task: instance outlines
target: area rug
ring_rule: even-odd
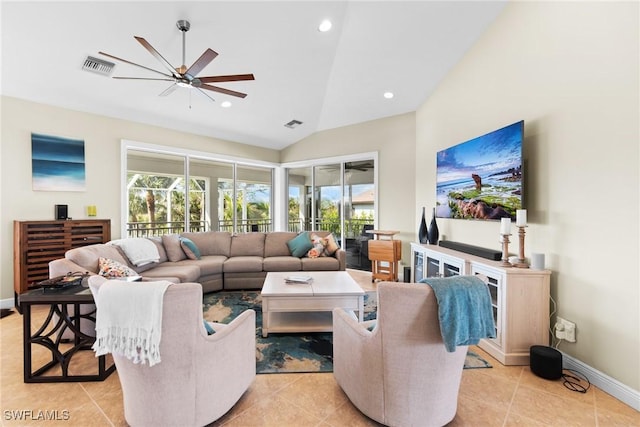
[[[324,333],[271,334],[266,338],[262,338],[262,321],[261,296],[259,292],[253,291],[231,291],[205,294],[203,298],[203,313],[205,320],[221,323],[229,323],[242,312],[248,309],[253,309],[256,313],[256,373],[292,373],[315,372],[332,372],[333,368],[332,359],[332,333]],[[365,296],[365,307],[364,320],[375,319],[377,306],[376,292],[367,292]],[[482,368],[491,368],[490,364],[474,352],[469,351],[465,361],[465,369]]]

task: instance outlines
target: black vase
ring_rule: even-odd
[[[427,239],[429,244],[437,244],[439,237],[439,232],[436,221],[435,212],[435,208],[433,208],[433,212],[432,217],[427,235]]]
[[[428,242],[428,238],[427,236],[428,232],[425,217],[425,209],[423,206],[422,215],[422,216],[419,228],[418,233],[419,242],[422,244],[426,244]]]

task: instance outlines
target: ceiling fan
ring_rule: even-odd
[[[218,56],[218,53],[209,48],[188,68],[185,64],[185,55],[186,33],[190,28],[190,23],[186,20],[178,20],[176,25],[182,33],[182,65],[177,68],[172,65],[154,48],[144,38],[137,36],[133,37],[160,62],[168,71],[168,73],[159,71],[103,52],[99,52],[101,55],[162,75],[164,78],[121,77],[113,76],[114,79],[169,81],[174,83],[158,95],[161,96],[167,96],[179,87],[190,88],[194,88],[206,96],[213,100],[203,89],[241,98],[245,98],[247,94],[208,84],[209,83],[216,83],[249,80],[255,79],[253,74],[242,74],[218,76],[197,77],[198,73],[204,69],[210,62]]]

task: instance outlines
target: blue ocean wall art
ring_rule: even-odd
[[[34,191],[85,191],[86,187],[85,180],[85,160],[84,141],[82,140],[32,133],[31,137],[32,149],[32,187]]]

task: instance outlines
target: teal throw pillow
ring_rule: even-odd
[[[308,251],[312,249],[313,245],[309,236],[308,232],[302,232],[292,239],[287,242],[288,247],[291,254],[293,256],[300,258],[306,255]]]
[[[209,335],[213,335],[215,332],[215,331],[211,325],[205,320],[203,320],[204,326],[206,330],[208,336]]]
[[[183,250],[189,259],[201,259],[201,254],[198,248],[194,242],[190,239],[183,237],[179,237],[180,244]]]

